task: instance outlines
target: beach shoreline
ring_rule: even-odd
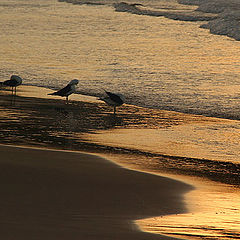
[[[176,214],[187,211],[184,202],[184,193],[193,189],[190,185],[168,178],[123,168],[112,162],[92,154],[82,153],[78,151],[63,150],[59,148],[54,150],[51,144],[40,144],[26,141],[12,141],[14,137],[6,143],[0,145],[2,180],[4,192],[1,205],[5,206],[6,211],[2,211],[1,221],[3,226],[0,236],[9,239],[16,237],[29,239],[36,235],[41,239],[74,239],[78,237],[86,239],[167,239],[178,239],[173,237],[169,237],[151,233],[143,232],[135,225],[135,220],[148,217],[172,214]],[[16,112],[9,115],[8,111],[1,117],[7,118],[14,115],[14,119],[10,120],[9,124],[20,121],[19,117],[33,114],[33,104],[32,97],[35,97],[34,105],[37,109],[41,103],[45,104],[44,99],[51,90],[47,89],[28,86],[22,86],[18,94],[25,97],[11,96],[6,91],[2,97],[6,97],[4,104],[11,110]],[[17,110],[19,104],[23,104],[31,109],[31,114],[27,111],[19,113]],[[95,102],[94,98],[84,98],[80,101]],[[59,100],[60,108],[65,106],[64,100]],[[47,96],[47,102],[51,100]],[[11,128],[10,132],[15,131]]]
[[[159,171],[167,173],[174,173],[182,175],[190,175],[207,178],[229,184],[239,186],[238,170],[240,166],[236,163],[211,159],[208,155],[204,155],[206,146],[204,145],[200,148],[196,148],[196,145],[183,144],[182,139],[179,139],[180,145],[178,145],[177,140],[173,142],[175,138],[189,132],[192,126],[196,126],[187,138],[196,135],[196,139],[192,139],[193,143],[199,138],[204,137],[209,130],[219,128],[219,130],[235,124],[235,120],[220,119],[195,115],[162,110],[143,108],[129,105],[125,105],[119,108],[116,116],[112,113],[112,108],[108,106],[94,97],[77,94],[71,95],[69,104],[65,104],[65,99],[57,96],[47,96],[53,90],[44,88],[31,86],[20,86],[17,96],[13,98],[6,89],[1,90],[0,108],[1,116],[0,123],[2,127],[1,138],[1,143],[5,144],[42,147],[49,147],[53,149],[74,150],[100,154],[104,153],[118,155],[120,160],[119,164],[125,165],[132,162],[134,167],[139,170],[152,171]],[[144,149],[140,145],[148,145],[155,139],[162,144],[167,140],[163,137],[172,132],[176,132],[175,136],[170,137],[170,141],[165,143],[162,148],[168,151],[163,153]],[[138,160],[124,161],[127,156],[132,156]],[[146,135],[152,136],[152,139],[146,138],[149,142],[144,143],[144,139]],[[112,139],[109,143],[109,136],[115,136],[116,144]],[[193,151],[188,154],[185,149],[193,147]],[[193,152],[200,153],[199,158],[192,155]],[[139,136],[134,134],[141,132],[141,128],[144,134]],[[197,132],[198,128],[202,131],[199,136]],[[183,155],[178,151],[184,149]],[[123,137],[119,139],[120,132]],[[161,148],[161,145],[154,147]],[[203,126],[206,126],[205,131]]]
[[[1,231],[0,235],[6,239],[22,238],[29,239],[74,239],[78,238],[85,239],[177,239],[139,231],[138,227],[134,227],[134,221],[138,219],[169,214],[178,214],[186,211],[183,202],[183,194],[192,189],[189,185],[167,178],[126,169],[118,166],[102,158],[88,154],[70,151],[52,150],[0,145],[1,161],[1,177],[2,187],[1,206],[5,206],[1,213]]]
[[[157,218],[163,214],[167,216],[187,216],[181,224],[191,215],[195,215],[195,205],[206,204],[204,198],[197,204],[198,197],[188,197],[193,193],[199,194],[199,188],[204,195],[207,191],[208,196],[210,191],[218,192],[222,189],[226,192],[235,185],[230,184],[228,188],[215,188],[214,183],[207,180],[213,176],[201,175],[191,170],[185,171],[176,168],[178,162],[185,169],[184,162],[199,161],[199,159],[191,159],[167,156],[161,156],[125,148],[107,146],[103,141],[100,145],[85,139],[83,134],[93,134],[99,130],[133,128],[151,128],[158,125],[163,128],[193,123],[206,123],[218,121],[217,119],[191,115],[187,118],[185,114],[147,109],[127,105],[119,108],[117,116],[112,115],[112,109],[96,99],[74,95],[70,99],[70,103],[66,104],[64,100],[57,97],[50,98],[46,95],[52,90],[43,88],[28,86],[20,86],[16,96],[12,97],[6,89],[1,91],[0,106],[1,117],[0,122],[2,128],[0,148],[1,154],[4,148],[8,150],[5,156],[13,154],[17,158],[21,156],[15,153],[21,150],[28,152],[43,152],[44,154],[36,154],[28,160],[27,169],[35,168],[45,157],[41,157],[46,153],[55,156],[60,156],[61,162],[67,170],[70,159],[63,158],[59,155],[83,154],[81,152],[103,156],[103,167],[105,163],[104,157],[112,165],[125,171],[131,171],[137,174],[151,174],[155,177],[179,184],[183,184],[183,188],[179,187],[179,194],[169,198],[177,201],[177,209],[170,207],[165,208],[166,212],[158,213],[162,208],[154,203],[147,203],[148,197],[143,200],[138,199],[141,203],[142,208],[152,208],[151,213],[128,219],[122,224],[117,221],[115,229],[126,229],[126,224],[130,223],[130,228],[134,228],[134,235],[137,231],[136,239],[165,239],[158,230],[151,231],[152,227],[148,228],[149,222],[145,223],[145,219],[150,219],[150,227],[155,224]],[[15,168],[14,164],[7,162],[3,158],[2,163]],[[162,231],[167,234],[173,232],[174,223],[170,223],[172,230]],[[216,175],[216,180],[220,182],[227,179],[220,179],[221,175]],[[85,166],[85,162],[80,172],[92,172],[87,169],[83,170]],[[196,239],[193,237],[187,238],[187,234],[182,234],[183,239]],[[96,236],[83,235],[89,239],[96,239]],[[98,177],[98,173],[101,164],[94,171]],[[15,189],[16,183],[8,185]],[[31,162],[36,157],[41,161]],[[170,183],[166,188],[173,190]],[[84,181],[94,181],[88,177]],[[109,182],[109,177],[105,178],[104,182]],[[233,196],[229,195],[228,203]],[[122,176],[119,176],[119,181],[122,181]],[[137,230],[136,225],[142,226]],[[32,197],[28,194],[28,201]],[[216,199],[216,195],[209,196]],[[87,212],[84,218],[89,217]],[[98,226],[99,220],[94,223]],[[184,177],[189,175],[192,179]],[[178,235],[173,234],[172,239]],[[198,190],[193,191],[193,186]],[[224,206],[227,210],[230,206]],[[144,231],[156,233],[154,234],[148,233]],[[50,167],[46,164],[44,168]],[[17,227],[19,231],[23,228]],[[29,166],[34,163],[36,166]],[[62,182],[65,177],[62,175]],[[50,168],[54,168],[54,163]],[[28,191],[24,190],[24,195]],[[207,187],[210,183],[211,188]],[[158,161],[156,165],[156,156]],[[118,207],[117,203],[114,208]],[[83,155],[88,159],[87,155]],[[148,186],[145,188],[153,188]]]

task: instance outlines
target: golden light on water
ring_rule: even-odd
[[[203,181],[200,179],[189,179],[188,177],[187,182],[194,184],[197,188],[186,195],[186,199],[189,213],[174,215],[145,219],[137,221],[137,223],[142,230],[156,233],[169,235],[177,237],[181,237],[192,240],[207,239],[221,240],[228,239],[237,239],[240,237],[239,230],[240,222],[239,218],[240,210],[240,196],[239,189],[235,189],[231,186],[224,185],[209,181]]]
[[[193,158],[218,160],[223,161],[232,161],[238,163],[240,151],[238,145],[240,141],[240,125],[238,121],[230,120],[218,120],[214,123],[209,120],[209,122],[193,124],[182,124],[165,128],[162,126],[156,129],[117,129],[105,131],[98,131],[97,134],[86,135],[86,139],[99,143],[103,142],[107,145],[114,146],[119,146],[132,149],[140,149],[144,151],[173,156],[177,156]]]
[[[187,123],[187,115],[186,119],[178,125],[166,126],[162,125],[153,129],[139,129],[135,128],[131,129],[116,129],[105,131],[98,131],[97,134],[89,134],[85,135],[86,139],[90,140],[99,144],[103,143],[109,146],[127,148],[149,152],[163,154],[169,156],[178,156],[191,158],[208,159],[233,162],[239,163],[239,151],[238,144],[240,140],[240,127],[238,121],[209,118],[205,122],[201,120],[194,123]],[[168,174],[166,176],[181,180],[193,185],[196,188],[185,196],[187,209],[188,212],[183,214],[163,216],[140,220],[136,222],[143,231],[149,231],[155,233],[170,235],[176,237],[182,237],[185,239],[196,240],[203,239],[207,240],[212,239],[216,240],[237,239],[240,237],[239,230],[240,222],[239,218],[240,212],[240,194],[239,189],[229,185],[220,184],[212,181],[195,177],[185,177]],[[110,156],[115,160],[132,168],[151,172],[151,166],[154,166],[155,158],[140,159],[136,160],[137,155],[127,158],[125,155],[116,157]],[[158,173],[162,175],[161,171],[154,170],[154,173]],[[206,170],[211,174],[211,169]],[[175,161],[172,158],[173,166]]]

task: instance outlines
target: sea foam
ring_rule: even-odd
[[[116,11],[123,12],[129,12],[133,14],[153,16],[160,17],[158,16],[163,16],[171,19],[185,21],[208,21],[199,27],[209,29],[211,34],[226,35],[236,40],[240,40],[240,4],[237,0],[227,1],[217,0],[213,1],[205,0],[178,0],[179,4],[192,5],[196,5],[198,6],[195,10],[191,11],[176,11],[148,10],[147,8],[143,8],[141,4],[129,4],[125,2],[115,3],[114,6]]]
[[[178,0],[178,3],[184,5],[194,5],[197,7],[193,9],[187,9],[180,10],[176,9],[170,10],[172,9],[161,8],[161,2],[159,2],[159,7],[155,9],[148,7],[147,1],[144,1],[144,5],[141,3],[134,3],[130,0],[127,2],[117,2],[110,0],[57,0],[63,2],[67,2],[75,4],[102,5],[110,5],[114,7],[115,11],[120,12],[127,12],[132,14],[152,16],[155,17],[164,17],[176,20],[187,21],[206,21],[199,27],[209,29],[211,34],[226,35],[236,40],[240,40],[240,0],[227,0],[229,1],[221,0]]]
[[[226,1],[220,0],[215,0],[211,1],[207,0],[178,0],[179,3],[184,4],[192,5],[193,4],[198,6],[198,8],[194,11],[198,11],[200,12],[217,14],[217,18],[213,19],[206,24],[201,25],[202,28],[206,28],[210,30],[211,33],[219,35],[227,35],[227,36],[235,39],[236,40],[240,40],[240,2],[237,0],[230,0]]]
[[[210,14],[206,13],[201,13],[196,11],[170,10],[164,10],[166,9],[160,10],[153,10],[146,7],[141,4],[130,4],[125,2],[122,2],[118,3],[114,3],[113,5],[115,9],[115,11],[122,12],[128,12],[133,14],[142,15],[152,16],[159,17],[163,16],[172,19],[176,20],[189,21],[208,21],[214,19],[215,19],[215,15]]]

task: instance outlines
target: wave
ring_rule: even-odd
[[[211,20],[215,18],[216,17],[211,14],[204,14],[197,12],[191,11],[191,12],[171,10],[165,11],[167,10],[151,10],[141,4],[129,4],[125,2],[119,2],[121,3],[116,3],[113,5],[115,9],[115,11],[122,12],[128,12],[133,14],[150,16],[161,17],[161,16],[176,20],[189,21],[207,21]]]
[[[208,0],[178,0],[178,3],[188,5],[196,5],[199,7],[192,11],[171,12],[167,11],[153,11],[141,9],[135,4],[128,4],[124,2],[118,3],[114,5],[116,11],[121,11],[130,12],[134,14],[153,16],[163,16],[171,19],[185,21],[208,21],[208,23],[200,26],[202,28],[209,29],[210,33],[220,35],[225,35],[236,40],[240,41],[240,33],[239,31],[240,25],[239,21],[240,17],[240,3],[234,0],[226,2],[227,1],[217,0],[209,2]]]
[[[204,24],[199,27],[204,28],[211,30],[210,31],[210,33],[218,35],[225,35],[238,41],[240,41],[240,35],[239,30],[238,30],[240,26],[239,21],[235,20],[229,21],[231,20],[221,19],[217,19],[215,20],[210,22],[206,24]]]
[[[204,24],[199,27],[203,28],[210,29],[210,33],[218,35],[225,35],[229,37],[239,41],[240,39],[240,35],[239,31],[240,25],[239,18],[240,20],[240,2],[236,0],[222,1],[224,0],[214,0],[210,2],[211,1],[203,0],[178,0],[178,2],[182,4],[192,5],[196,5],[199,7],[194,11],[197,11],[207,13],[217,14],[217,17],[206,24]]]
[[[198,7],[193,10],[173,10],[164,8],[156,9],[151,9],[144,5],[140,3],[133,3],[121,2],[117,3],[113,1],[109,0],[101,0],[103,1],[96,0],[92,0],[88,1],[84,0],[57,0],[60,2],[66,2],[74,4],[102,5],[110,5],[114,7],[116,12],[127,12],[132,14],[152,16],[155,17],[164,17],[175,20],[186,21],[206,21],[209,23],[205,23],[200,26],[202,28],[209,29],[210,33],[220,35],[225,35],[236,40],[240,41],[240,31],[239,33],[240,23],[239,21],[240,17],[240,5],[239,1],[235,0],[224,1],[222,0],[215,0],[211,1],[207,0],[178,0],[178,3],[184,5],[194,5]]]

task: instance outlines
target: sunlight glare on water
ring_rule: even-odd
[[[238,142],[240,141],[240,126],[238,122],[234,120],[220,120],[216,122],[210,120],[203,123],[187,124],[180,124],[176,126],[166,127],[158,126],[162,128],[150,129],[134,129],[118,129],[98,131],[93,134],[85,134],[86,139],[100,144],[104,142],[106,145],[115,147],[119,146],[125,148],[143,150],[141,151],[167,155],[203,159],[222,161],[227,161],[235,163],[240,163],[239,157],[240,153]]]
[[[176,237],[181,237],[185,239],[196,240],[202,239],[207,240],[211,239],[214,240],[240,239],[239,227],[240,223],[239,218],[240,205],[239,202],[240,198],[238,189],[234,189],[226,185],[221,185],[211,181],[203,183],[202,181],[194,179],[192,184],[197,185],[197,189],[189,193],[188,194],[187,198],[190,202],[188,205],[188,213],[178,215],[162,216],[164,217],[144,219],[137,221],[142,230],[148,231],[156,233],[170,235]],[[192,181],[187,178],[188,183]]]

